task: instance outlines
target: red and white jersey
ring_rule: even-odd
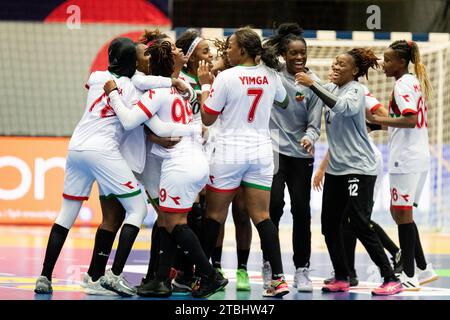
[[[363,86],[365,97],[365,107],[372,113],[373,113],[383,105],[379,102],[379,101],[370,91],[365,85],[361,84],[362,88]]]
[[[216,139],[216,152],[219,158],[233,160],[237,156],[246,160],[251,160],[263,157],[272,156],[271,140],[269,130],[269,122],[274,100],[281,102],[286,99],[286,91],[277,72],[261,64],[256,66],[237,66],[219,73],[212,86],[210,94],[203,107],[205,112],[215,115],[219,115],[218,120],[219,124]],[[229,147],[234,148],[232,153]]]
[[[193,118],[193,114],[189,100],[185,100],[174,87],[169,88],[161,88],[149,90],[141,96],[138,106],[150,116],[157,114],[162,122],[175,123],[187,124],[192,122]],[[188,155],[195,151],[202,151],[201,143],[197,136],[184,136],[180,142],[176,144],[173,148],[169,149],[153,144],[151,152],[162,158],[170,158],[176,156]],[[177,136],[175,131],[172,136]]]
[[[427,104],[421,90],[420,83],[414,74],[406,74],[396,81],[389,105],[389,116],[395,118],[409,114],[417,114],[417,120],[415,128],[397,128],[389,127],[389,147],[390,151],[389,160],[389,173],[417,173],[429,170],[430,158],[427,117]]]
[[[134,105],[137,100],[136,90],[129,78],[125,77],[117,78],[107,71],[96,71],[91,74],[86,85],[88,89],[87,101],[85,111],[81,119],[77,125],[71,138],[68,150],[90,150],[105,151],[118,150],[124,135],[124,129],[111,106],[108,103],[108,98],[103,89],[104,84],[111,79],[116,82],[120,94],[125,105],[130,106]]]

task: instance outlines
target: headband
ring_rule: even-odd
[[[156,39],[151,41],[150,40],[147,44],[148,49],[149,48],[158,40]]]
[[[202,38],[198,37],[196,37],[191,44],[186,54],[187,58],[189,59],[189,58],[192,54],[199,43],[199,42],[203,40]]]

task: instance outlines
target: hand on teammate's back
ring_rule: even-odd
[[[107,95],[109,95],[113,89],[115,89],[117,86],[114,80],[109,80],[105,83],[104,88],[104,90]]]
[[[189,89],[186,83],[179,79],[173,78],[172,80],[172,84],[182,96],[189,96]]]

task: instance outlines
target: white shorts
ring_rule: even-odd
[[[204,187],[208,179],[209,171],[208,163],[203,152],[190,155],[190,157],[176,157],[162,160],[161,175],[159,197],[159,203],[161,211],[172,213],[186,213],[190,211],[195,200],[199,193]]]
[[[419,173],[397,174],[392,173],[389,175],[390,179],[391,207],[395,209],[399,209],[410,210],[413,206],[417,206],[427,177],[428,171]]]
[[[241,185],[255,188],[270,191],[272,183],[274,167],[273,157],[268,157],[251,162],[241,164],[237,163],[222,163],[214,162],[210,164],[210,178],[207,185],[207,189],[217,192],[231,192],[237,190]]]
[[[141,192],[138,182],[119,151],[105,153],[94,151],[71,151],[69,150],[66,163],[64,183],[64,190],[63,197],[70,200],[87,200],[90,194],[93,182],[97,181],[101,198],[106,197],[126,198],[140,194]]]

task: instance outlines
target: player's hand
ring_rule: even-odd
[[[305,148],[305,149],[310,155],[314,155],[314,149],[312,144],[310,140],[305,137],[303,137],[300,141],[300,145]]]
[[[109,95],[113,89],[115,89],[117,86],[114,80],[108,80],[104,85],[104,87],[103,87],[106,94]]]
[[[190,91],[186,83],[180,79],[172,78],[172,84],[182,96],[189,96]]]
[[[210,66],[211,65],[204,60],[201,60],[199,63],[198,72],[197,70],[198,76],[198,78],[200,85],[207,84],[212,84],[214,79],[214,77],[210,70],[211,70]]]
[[[299,84],[303,85],[307,87],[309,87],[314,84],[314,81],[304,72],[300,72],[295,75],[295,82]]]
[[[322,191],[323,187],[324,175],[324,171],[320,169],[315,172],[312,183],[313,185],[313,189],[316,191]]]
[[[148,136],[149,140],[153,141],[152,142],[157,144],[167,149],[169,149],[173,148],[176,144],[180,142],[182,137],[160,137],[154,134],[155,133],[149,133]]]

